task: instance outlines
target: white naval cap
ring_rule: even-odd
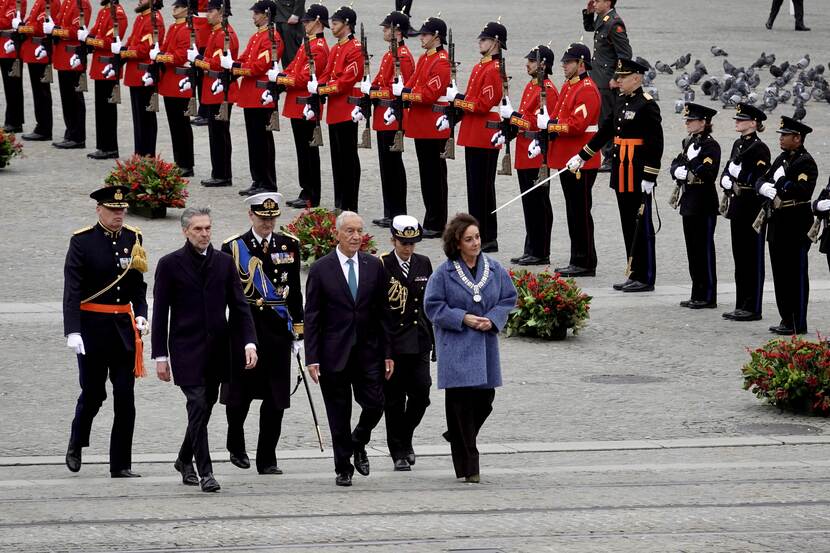
[[[393,218],[391,225],[392,236],[402,242],[413,243],[421,241],[422,235],[422,230],[418,221],[415,217],[408,215],[398,215]]]
[[[263,217],[276,217],[280,215],[280,205],[284,199],[279,192],[264,192],[247,197],[243,200],[249,207],[252,212],[257,215]]]

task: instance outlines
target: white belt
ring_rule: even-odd
[[[587,133],[591,133],[591,132],[595,133],[598,132],[599,128],[598,125],[591,125],[587,127],[585,131]]]
[[[493,113],[499,113],[500,111],[499,106],[492,106],[489,111]]]
[[[207,14],[207,12],[198,12],[193,15],[196,17],[206,18]]]
[[[438,102],[447,102],[449,101],[447,97],[444,95],[445,96],[441,96],[435,101]]]

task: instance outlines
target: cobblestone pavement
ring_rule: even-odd
[[[484,456],[482,486],[455,484],[443,441],[443,394],[438,392],[416,436],[416,448],[438,452],[421,460],[412,474],[395,474],[384,457],[372,457],[373,473],[349,491],[333,487],[330,458],[304,458],[315,442],[306,399],[297,395],[285,419],[279,447],[287,474],[272,480],[216,463],[223,491],[215,498],[181,487],[169,464],[141,461],[135,467],[145,477],[135,482],[110,481],[105,465],[89,464],[76,476],[60,465],[78,389],[75,362],[64,346],[61,323],[62,265],[69,234],[95,220],[87,193],[99,184],[112,165],[88,160],[80,153],[27,142],[26,157],[0,172],[0,419],[0,551],[528,551],[764,551],[824,551],[830,533],[826,445],[714,448],[695,447],[666,450],[576,452],[570,449]],[[481,440],[501,452],[522,443],[621,441],[632,446],[650,440],[785,436],[821,439],[830,427],[827,420],[778,413],[741,389],[740,367],[748,358],[746,351],[769,338],[766,327],[777,322],[769,268],[763,321],[743,324],[721,320],[720,311],[690,312],[676,306],[690,292],[680,218],[666,206],[670,177],[663,173],[658,191],[663,227],[657,239],[658,287],[655,293],[633,297],[609,291],[626,265],[615,203],[602,175],[594,190],[599,264],[597,277],[579,282],[594,297],[589,324],[581,334],[558,344],[514,338],[501,340],[506,385],[498,391],[493,415],[482,430]],[[793,61],[812,51],[815,63],[825,63],[828,28],[818,3],[806,3],[811,33],[791,33],[792,19],[782,12],[774,32],[762,30],[766,2],[754,1],[750,15],[744,3],[627,0],[619,3],[637,55],[668,62],[689,51],[715,71],[720,62],[707,52],[712,43],[727,49],[735,65],[749,65],[762,50]],[[446,2],[415,0],[415,22],[440,11],[452,25],[458,45],[462,86],[477,56],[475,38],[483,23],[500,15],[510,30],[508,61],[514,105],[524,81],[522,56],[534,45],[551,41],[556,54],[581,35],[580,1]],[[185,426],[184,399],[174,387],[149,377],[136,383],[137,420],[134,453],[162,459],[176,448]],[[210,175],[206,129],[195,127],[196,173],[189,203],[215,208],[214,243],[245,228],[248,218],[234,189],[203,189],[197,181]],[[827,331],[830,283],[825,258],[812,248],[809,330]],[[144,230],[152,263],[182,243],[175,209],[164,220],[130,220]],[[820,187],[830,170],[830,106],[809,103],[807,121],[817,130],[806,142],[820,167]],[[362,151],[361,211],[368,220],[381,214],[376,151]],[[731,309],[734,291],[728,227],[721,219],[716,237],[722,311]],[[667,143],[665,167],[683,136],[682,123],[672,110],[676,95],[672,76],[659,77]],[[500,214],[500,260],[506,263],[524,243],[521,209],[514,205]],[[297,194],[295,159],[289,131],[276,134],[279,184],[287,199]],[[382,52],[377,26],[392,2],[355,2],[369,34],[374,68]],[[562,196],[556,184],[551,193],[554,205],[553,264],[564,264],[568,245]],[[247,157],[241,113],[235,109],[232,124],[236,189],[248,185]],[[112,410],[109,400],[96,420],[87,459],[106,454]],[[451,213],[466,209],[463,155],[449,165]],[[408,141],[409,203],[412,214],[422,216],[414,148]],[[734,137],[728,109],[715,119],[716,136],[726,150]],[[120,107],[121,154],[132,150],[129,103]],[[226,427],[221,407],[210,424],[213,449],[222,450]],[[323,206],[333,205],[327,146],[323,151]],[[233,20],[243,42],[251,34],[246,6],[239,5]],[[515,177],[497,177],[498,200],[504,202],[517,192]],[[172,159],[165,117],[159,113],[159,154]],[[427,240],[418,249],[439,261],[440,244]],[[92,96],[88,95],[88,146],[93,147]],[[57,87],[53,87],[57,137],[62,129]],[[386,438],[381,424],[372,443],[381,450]],[[387,247],[386,230],[372,228],[382,249]],[[286,207],[280,222],[285,225],[297,211]],[[313,395],[322,420],[323,404],[317,386]],[[776,152],[774,131],[762,135]],[[27,130],[32,130],[32,109],[27,103]],[[251,416],[249,441],[257,429]]]

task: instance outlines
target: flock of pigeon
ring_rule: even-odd
[[[696,92],[692,87],[698,85],[701,93],[712,100],[721,102],[724,108],[736,106],[740,102],[756,105],[762,110],[770,112],[781,106],[792,104],[794,111],[791,117],[800,121],[806,117],[806,103],[810,101],[825,101],[830,103],[830,85],[824,75],[826,67],[820,64],[812,66],[809,53],[795,63],[786,61],[776,66],[776,55],[762,52],[759,58],[748,67],[736,67],[726,59],[729,54],[721,48],[712,45],[710,52],[716,58],[723,57],[723,76],[711,75],[702,61],[696,58],[690,72],[687,68],[691,61],[691,53],[681,56],[670,65],[659,60],[652,64],[640,57],[635,60],[650,68],[643,81],[644,89],[657,99],[659,95],[654,82],[659,74],[673,75],[679,73],[675,78],[675,84],[683,96],[675,102],[675,111],[681,113],[685,102],[695,102]],[[772,80],[762,89],[762,72],[767,67]]]

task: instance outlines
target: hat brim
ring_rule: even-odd
[[[281,210],[278,208],[273,210],[257,209],[252,209],[251,212],[256,215],[260,217],[267,218],[275,218],[280,216]]]
[[[799,131],[790,129],[782,128],[775,131],[779,134],[796,134],[801,135],[803,134]]]
[[[129,207],[129,203],[125,201],[107,201],[105,202],[101,202],[97,205],[112,209],[124,209]]]

